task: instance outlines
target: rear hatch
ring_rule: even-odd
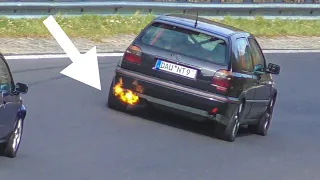
[[[227,54],[228,48],[225,41],[216,37],[179,27],[158,22],[155,22],[143,31],[140,35],[127,50],[122,61],[122,68],[128,69],[150,76],[162,79],[193,88],[212,92],[225,94],[227,87],[229,84],[225,81],[227,77],[228,61]]]

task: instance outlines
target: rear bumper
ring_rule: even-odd
[[[130,89],[137,93],[139,97],[146,100],[151,103],[179,111],[187,114],[191,114],[195,115],[208,119],[215,120],[223,124],[227,124],[234,110],[239,103],[238,99],[219,95],[206,92],[195,89],[160,79],[148,76],[135,72],[117,67],[115,71],[116,73],[114,81],[115,83],[119,82],[120,77],[123,83],[123,88]],[[218,108],[218,112],[214,115],[210,113],[213,108]],[[141,87],[138,90],[137,87]]]

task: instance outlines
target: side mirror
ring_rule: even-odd
[[[28,92],[28,86],[26,84],[20,83],[16,83],[16,88],[15,86],[16,92],[20,93],[25,94]]]
[[[272,63],[269,63],[268,66],[267,72],[273,74],[278,75],[280,72],[280,66]]]
[[[254,74],[260,75],[265,73],[264,72],[262,66],[263,65],[257,64],[259,65],[255,65],[254,68]]]

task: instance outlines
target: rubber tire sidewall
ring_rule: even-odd
[[[218,130],[218,132],[221,138],[222,139],[226,141],[231,142],[235,141],[237,135],[240,127],[240,124],[239,126],[234,137],[233,134],[232,134],[234,126],[236,125],[235,116],[238,115],[238,119],[239,123],[240,123],[241,117],[244,107],[244,102],[242,102],[242,112],[239,113],[241,114],[238,114],[239,106],[236,108],[227,126],[223,125],[219,125]]]
[[[265,112],[261,119],[259,120],[258,124],[253,126],[249,126],[249,129],[256,134],[263,136],[265,136],[267,135],[271,125],[273,115],[273,111],[276,100],[276,98],[274,95],[270,100],[267,107]],[[270,106],[270,104],[273,99],[273,102],[272,111],[269,115],[268,111]],[[264,126],[266,122],[266,121],[270,121],[269,122],[267,130],[265,130]],[[270,118],[267,116],[271,116]]]

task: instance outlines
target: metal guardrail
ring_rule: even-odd
[[[121,1],[132,2],[171,2],[190,3],[320,3],[320,0],[123,0]],[[0,2],[105,2],[118,1],[120,0],[0,0]]]
[[[320,4],[318,3],[269,3],[199,3],[173,2],[162,2],[140,1],[114,1],[92,2],[94,1],[86,2],[82,1],[74,2],[0,2],[0,16],[15,17],[19,18],[24,17],[39,17],[58,14],[59,13],[69,16],[73,16],[85,14],[89,14],[110,15],[114,14],[127,15],[131,15],[137,12],[144,15],[151,13],[155,15],[158,15],[166,13],[182,13],[195,14],[199,11],[200,16],[221,17],[228,15],[239,17],[245,17],[245,18],[257,16],[263,16],[267,18],[289,18],[312,19],[320,19]]]

